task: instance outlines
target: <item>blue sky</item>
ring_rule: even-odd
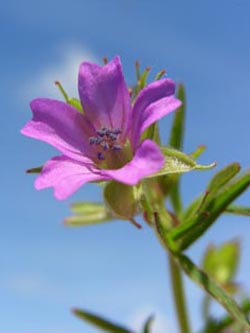
[[[29,100],[39,96],[58,96],[52,81],[59,78],[70,92],[76,91],[76,76],[78,63],[87,59],[100,61],[104,55],[110,58],[117,54],[121,56],[127,83],[133,83],[133,63],[139,58],[143,66],[150,66],[154,72],[166,67],[169,76],[186,85],[188,101],[188,109],[185,151],[189,152],[200,144],[206,144],[208,148],[200,162],[206,163],[217,160],[219,167],[236,160],[244,167],[249,167],[250,117],[250,46],[249,42],[250,28],[249,14],[250,4],[248,0],[210,1],[131,1],[60,1],[56,0],[39,2],[10,0],[0,2],[0,37],[2,42],[0,67],[1,105],[1,176],[0,293],[0,333],[65,333],[96,332],[93,328],[87,326],[71,315],[70,308],[80,306],[90,309],[125,323],[137,325],[140,320],[152,312],[158,314],[159,333],[164,326],[168,328],[163,332],[177,332],[172,310],[165,255],[151,231],[146,225],[141,232],[124,222],[115,222],[101,226],[78,229],[70,229],[63,226],[61,222],[69,213],[69,203],[79,200],[101,201],[101,191],[94,185],[87,185],[67,201],[59,202],[54,199],[51,190],[36,192],[33,186],[34,177],[25,175],[24,170],[40,164],[56,154],[54,150],[45,144],[20,136],[20,129],[30,117]],[[249,292],[249,268],[248,264],[250,225],[248,219],[225,216],[188,252],[198,262],[207,244],[238,237],[242,240],[243,255],[238,280],[245,285],[245,291]],[[202,173],[194,172],[183,177],[183,190],[185,203],[202,191],[212,172]],[[193,315],[193,322],[196,329],[200,320],[198,307],[201,295],[197,287],[188,282],[188,294],[193,296],[190,305]],[[162,132],[166,139],[171,121],[171,116],[162,121]],[[249,205],[249,192],[241,201]]]

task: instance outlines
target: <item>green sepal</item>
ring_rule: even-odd
[[[79,100],[76,98],[69,98],[67,102],[69,103],[67,104],[69,104],[75,108],[81,113],[83,113],[83,110],[80,100]]]
[[[83,113],[83,109],[81,104],[79,100],[76,98],[70,98],[66,92],[62,85],[59,81],[55,81],[55,85],[57,86],[64,98],[66,102],[75,108],[80,112]]]
[[[119,324],[113,322],[109,320],[91,312],[85,310],[79,309],[73,309],[73,313],[79,318],[89,323],[98,328],[104,332],[111,333],[133,333],[133,331]]]
[[[147,84],[147,78],[150,71],[150,69],[151,68],[147,67],[146,68],[142,74],[141,74],[138,85],[139,85],[139,91],[143,89]]]
[[[161,187],[162,193],[165,197],[170,194],[171,191],[172,193],[172,187],[177,186],[179,186],[178,184],[176,185],[175,184],[180,182],[178,180],[180,176],[179,174],[172,174],[168,175],[160,176],[159,177],[158,181]],[[196,150],[189,154],[188,154],[191,159],[195,160],[204,152],[206,148],[204,145],[199,145]],[[181,202],[176,201],[174,208],[175,208],[175,212],[180,212],[181,210],[181,206],[182,206]],[[173,193],[170,195],[173,196],[177,194],[179,195],[177,191],[173,189]],[[174,199],[172,197],[172,204]]]
[[[249,187],[250,183],[250,173],[247,173],[233,180],[221,188],[218,193],[206,201],[202,201],[201,205],[196,212],[196,214],[192,215],[178,227],[171,231],[171,236],[174,242],[178,242],[178,246],[181,251],[185,249],[189,246],[203,234],[215,221],[235,199],[239,196]]]
[[[134,186],[128,186],[124,184],[113,181],[106,184],[104,191],[104,201],[108,209],[114,217],[117,217],[121,219],[130,220],[136,215],[138,211],[139,193],[139,188]]]
[[[177,261],[181,267],[190,278],[197,284],[201,287],[225,308],[232,318],[234,318],[241,326],[245,328],[246,332],[250,332],[250,325],[248,320],[244,312],[240,308],[233,298],[232,298],[221,288],[203,271],[198,267],[186,256],[181,254],[175,257]]]
[[[143,326],[142,332],[145,333],[151,333],[152,331],[152,326],[154,319],[154,315],[150,315],[145,322]]]
[[[158,72],[155,77],[154,81],[158,81],[159,80],[166,74],[166,70],[162,70]]]
[[[34,167],[26,170],[26,173],[30,174],[34,174],[41,173],[43,166],[37,166],[39,167]]]
[[[193,152],[189,154],[191,158],[195,159],[196,160],[199,156],[200,158],[201,153],[202,155],[206,149],[206,146],[204,145],[199,145]]]
[[[80,226],[93,225],[101,223],[110,221],[113,219],[111,215],[103,204],[87,202],[78,202],[80,203],[75,203],[71,205],[71,210],[75,215],[69,217],[64,220],[65,225],[70,226],[76,227]]]
[[[203,258],[202,264],[204,271],[226,290],[230,291],[228,287],[232,287],[232,283],[238,266],[239,258],[239,243],[235,241],[227,242],[218,247],[211,245],[207,248]]]
[[[214,167],[217,164],[213,163],[208,165],[203,165],[196,163],[196,161],[189,156],[175,149],[166,147],[161,147],[161,150],[165,158],[165,162],[163,168],[156,173],[150,176],[149,177],[149,178],[153,177],[166,175],[173,174],[179,174],[187,172],[194,170],[208,170]]]
[[[248,207],[237,205],[231,205],[224,211],[227,213],[228,213],[244,216],[250,216],[250,207]]]
[[[134,100],[141,90],[145,87],[147,83],[147,79],[150,69],[151,68],[147,67],[146,68],[140,75],[140,67],[138,62],[136,62],[136,75],[137,81],[136,85],[132,88],[132,100]]]

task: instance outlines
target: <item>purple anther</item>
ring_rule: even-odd
[[[122,149],[120,145],[113,145],[112,148],[112,150],[116,151],[120,151]]]
[[[113,133],[110,133],[109,136],[109,138],[111,141],[115,141],[117,139],[117,135]]]
[[[107,129],[106,130],[105,134],[107,138],[108,137],[109,139],[109,137],[112,132],[111,130]]]
[[[95,141],[95,144],[98,145],[102,143],[103,142],[103,138],[99,137],[97,137]]]
[[[103,141],[101,144],[102,148],[105,150],[109,150],[110,148],[109,144],[107,142]]]
[[[99,135],[97,136],[103,137],[106,133],[107,129],[105,128],[103,128],[99,130],[96,130],[96,133]]]
[[[122,133],[122,130],[119,128],[115,128],[113,131],[114,134],[118,135]]]
[[[94,145],[96,142],[96,137],[90,137],[89,140],[90,145]]]
[[[103,153],[102,152],[98,152],[97,155],[98,159],[101,160],[105,160],[105,157]]]

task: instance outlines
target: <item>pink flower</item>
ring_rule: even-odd
[[[53,158],[46,163],[35,182],[35,186],[38,190],[50,187],[54,187],[54,194],[57,199],[65,199],[77,190],[84,184],[92,181],[113,180],[130,185],[135,185],[143,178],[160,170],[164,163],[164,158],[159,147],[152,141],[147,139],[141,142],[140,137],[144,130],[162,117],[179,107],[181,103],[174,95],[175,85],[171,79],[163,79],[154,82],[145,87],[138,95],[133,106],[131,104],[129,93],[123,77],[120,58],[116,56],[112,61],[102,67],[95,64],[86,62],[80,65],[78,86],[80,99],[84,112],[80,113],[77,109],[65,102],[42,98],[36,99],[31,102],[31,107],[33,114],[33,119],[26,124],[20,133],[25,135],[48,143],[58,149],[63,154]]]

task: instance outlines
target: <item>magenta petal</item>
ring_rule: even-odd
[[[175,110],[181,105],[181,101],[179,100],[174,96],[170,96],[161,99],[151,104],[145,109],[143,114],[141,118],[140,130],[139,132],[141,135],[143,131],[152,124],[164,116],[171,112]]]
[[[105,177],[99,174],[97,169],[91,170],[82,164],[68,158],[64,156],[57,156],[47,162],[44,166],[41,173],[38,177],[35,182],[35,188],[39,190],[50,187],[54,187],[54,194],[57,199],[60,200],[66,199],[68,197],[76,191],[84,184],[88,182],[100,180],[104,179]]]
[[[129,185],[134,185],[138,183],[142,179],[147,176],[151,175],[158,171],[163,167],[164,163],[164,158],[159,148],[153,141],[149,140],[144,140],[139,147],[138,147],[132,160],[123,167],[119,169],[113,170],[102,170],[102,174],[111,178],[119,182]]]
[[[87,162],[90,158],[94,158],[92,149],[89,144],[89,137],[95,134],[93,128],[86,118],[75,109],[66,103],[50,99],[36,99],[31,102],[31,107],[33,114],[33,119],[27,123],[21,131],[21,133],[27,136],[49,143],[67,156],[74,159]]]
[[[175,86],[174,82],[170,79],[161,79],[163,80],[156,81],[150,84],[143,89],[138,96],[135,102],[134,107],[132,112],[133,116],[131,123],[131,139],[133,146],[136,146],[139,141],[140,136],[144,130],[152,124],[180,106],[181,102],[176,98],[174,96]]]
[[[98,128],[104,127],[113,128],[119,128],[123,129],[127,123],[130,110],[130,99],[127,87],[123,77],[120,58],[116,57],[106,65],[102,67],[92,63],[85,62],[80,66],[79,77],[79,94],[84,111],[88,119]]]

